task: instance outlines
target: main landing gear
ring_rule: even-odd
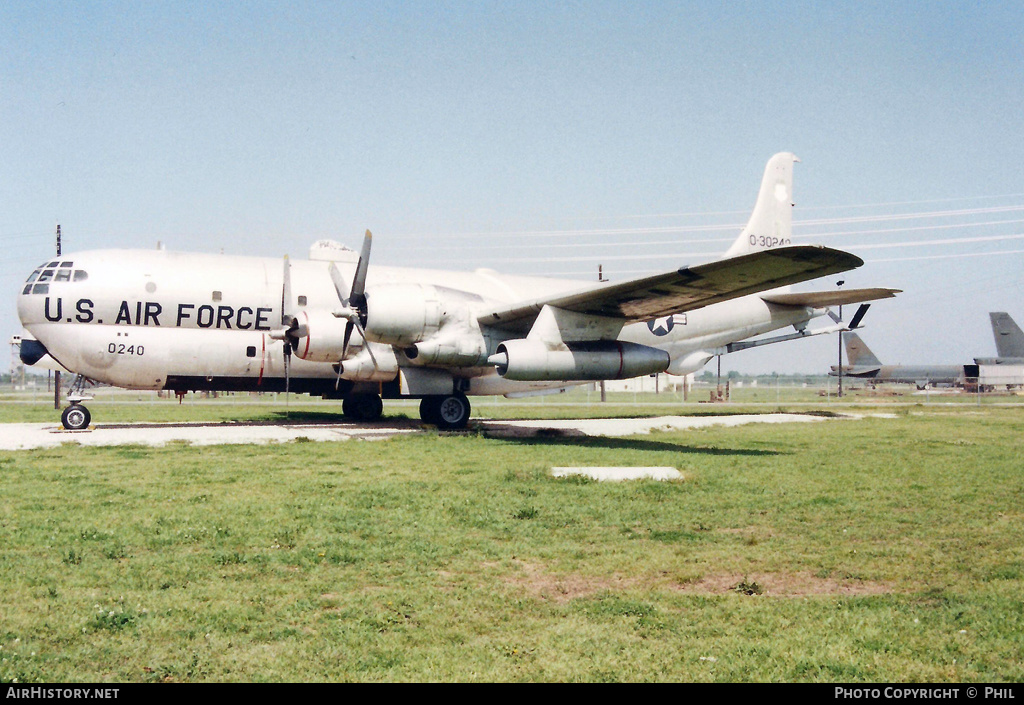
[[[466,428],[469,419],[471,408],[468,398],[460,393],[451,395],[437,395],[427,396],[422,399],[420,405],[420,414],[423,421],[436,426],[442,430],[456,430]]]
[[[378,420],[382,416],[383,406],[380,396],[373,394],[355,394],[347,396],[343,401],[342,410],[344,415],[352,420],[360,422],[370,422]]]
[[[468,424],[471,408],[468,398],[462,394],[434,395],[423,397],[420,404],[420,416],[425,423],[433,425],[442,430],[455,430],[464,429]],[[358,422],[373,422],[379,420],[382,414],[383,406],[380,396],[373,394],[351,394],[343,399],[342,408],[343,414],[350,420]]]

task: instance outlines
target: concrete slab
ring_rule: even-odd
[[[18,423],[0,424],[0,450],[24,450],[72,444],[87,446],[141,445],[160,446],[176,441],[196,445],[279,443],[300,440],[314,441],[374,440],[431,429],[417,420],[404,418],[391,420],[385,417],[380,422],[371,424],[278,422],[216,423],[152,423],[96,424],[83,431],[66,431],[60,424]],[[692,417],[675,416],[629,419],[538,420],[472,420],[469,432],[478,431],[489,437],[507,437],[620,436],[649,433],[659,430],[672,430],[751,423],[821,422],[825,417],[811,415],[775,413]]]
[[[564,477],[572,475],[582,475],[600,481],[621,481],[643,479],[665,480],[682,479],[682,474],[676,469],[672,467],[552,467],[552,473],[553,477]]]
[[[195,445],[283,443],[302,439],[315,442],[357,439],[370,440],[386,438],[420,430],[422,425],[404,421],[400,424],[383,424],[362,425],[351,423],[324,424],[242,423],[181,423],[99,424],[82,431],[67,431],[59,425],[47,424],[0,424],[0,450],[23,450],[73,444],[85,446],[104,446],[131,445],[162,446],[176,441]]]

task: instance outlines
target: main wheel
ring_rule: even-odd
[[[433,396],[423,397],[420,403],[419,410],[421,418],[426,424],[436,425],[440,425],[439,406],[441,397]]]
[[[83,430],[89,426],[91,419],[91,415],[89,411],[86,407],[79,404],[72,404],[62,412],[62,423],[65,429],[70,430]]]
[[[382,401],[380,397],[374,394],[358,394],[349,396],[344,399],[342,408],[345,416],[360,422],[369,422],[378,420],[382,416],[383,406]]]
[[[470,402],[464,395],[456,394],[448,396],[435,396],[425,397],[421,402],[420,409],[421,417],[424,422],[435,425],[440,429],[445,430],[461,429],[467,426],[471,411]]]

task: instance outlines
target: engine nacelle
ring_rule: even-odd
[[[610,379],[622,379],[663,372],[669,367],[670,355],[664,350],[633,343],[616,341],[592,341],[568,343],[564,348],[551,350],[542,342],[525,339],[504,341],[498,347],[496,353],[487,360],[496,366],[499,375],[507,379],[522,381],[592,381]]]
[[[479,332],[462,326],[449,326],[442,329],[439,334],[404,349],[406,356],[416,364],[427,365],[438,365],[458,367],[471,367],[485,364],[487,360],[487,347],[485,339]]]
[[[339,376],[343,379],[356,382],[387,382],[392,380],[396,377],[399,367],[397,358],[392,347],[384,345],[371,344],[366,345],[354,356],[340,363],[340,371]],[[369,345],[373,345],[373,356],[370,355]]]
[[[395,284],[376,287],[366,290],[367,310],[366,332],[368,340],[394,345],[405,346],[425,340],[436,333],[444,321],[445,314],[440,295],[435,287],[427,285]]]
[[[324,310],[301,311],[297,316],[296,327],[299,336],[295,342],[295,354],[303,360],[318,362],[335,362],[340,361],[344,347],[344,335],[347,322],[344,318],[336,318],[331,312]],[[350,347],[361,345],[362,341],[357,331],[353,330],[350,341]]]
[[[702,369],[706,364],[715,355],[705,351],[696,351],[679,358],[673,359],[667,370],[670,375],[681,376],[696,372]]]

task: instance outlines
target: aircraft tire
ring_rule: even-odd
[[[79,404],[72,404],[63,411],[61,419],[65,429],[70,430],[82,430],[87,428],[91,421],[91,415],[89,411],[86,407]]]
[[[442,395],[426,397],[422,400],[420,405],[421,417],[425,422],[435,425],[441,430],[458,430],[466,427],[470,416],[471,408],[468,398],[460,393],[452,395]]]
[[[361,422],[370,422],[378,420],[381,416],[383,411],[383,406],[381,398],[374,394],[358,394],[346,397],[343,401],[342,409],[345,416],[353,420]]]
[[[437,397],[424,397],[420,403],[419,410],[421,418],[425,423],[432,425],[439,425],[439,419]]]

